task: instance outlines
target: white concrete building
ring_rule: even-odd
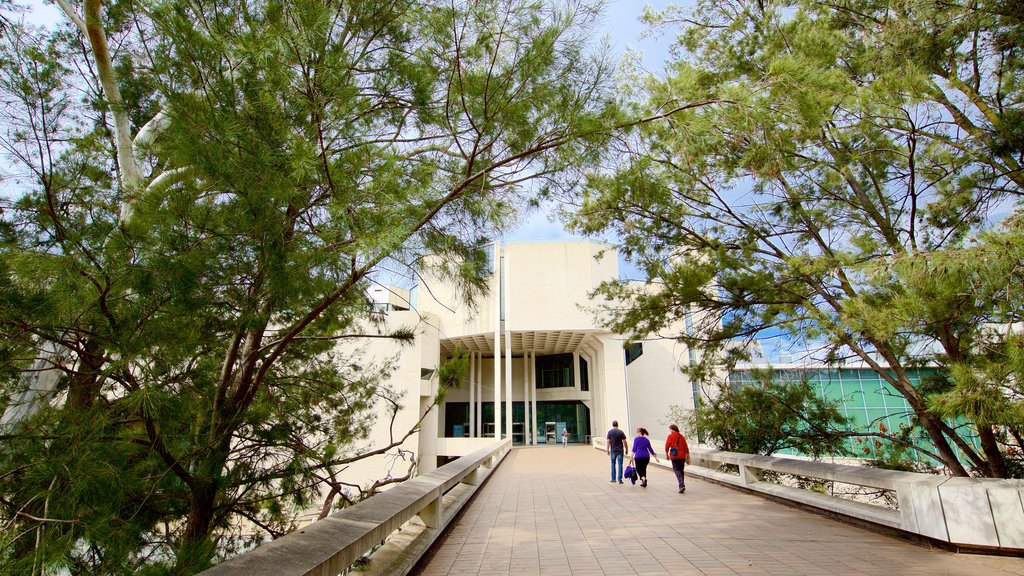
[[[367,343],[373,357],[398,359],[392,386],[405,391],[402,411],[395,423],[398,431],[416,422],[432,401],[438,387],[437,369],[458,351],[470,358],[470,372],[461,386],[449,390],[443,403],[426,416],[420,432],[404,445],[417,453],[421,474],[448,458],[466,453],[498,435],[512,435],[515,445],[558,444],[565,428],[572,443],[588,442],[591,436],[603,436],[615,419],[630,437],[635,426],[646,426],[654,437],[661,437],[670,404],[693,407],[693,387],[680,369],[690,357],[685,346],[670,340],[649,340],[626,347],[625,338],[601,328],[588,309],[588,295],[601,281],[619,278],[616,254],[609,246],[582,240],[543,241],[494,244],[490,292],[472,307],[462,303],[451,287],[429,277],[408,295],[401,290],[375,289],[371,295],[386,318],[387,327],[413,326],[418,337],[411,348],[380,339]],[[377,422],[383,436],[376,441],[387,440],[386,422]]]

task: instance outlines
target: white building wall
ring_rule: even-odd
[[[609,338],[602,338],[600,342],[601,348],[600,361],[602,385],[603,413],[592,414],[598,434],[602,436],[611,426],[611,420],[617,420],[622,429],[629,429],[629,421],[624,352],[621,339]]]
[[[495,328],[496,318],[496,311],[493,282],[487,282],[490,292],[478,297],[473,303],[466,303],[463,295],[458,293],[453,286],[434,277],[425,269],[421,277],[421,283],[416,289],[414,308],[424,314],[436,317],[438,321],[438,330],[442,338],[468,334],[492,334]]]
[[[359,452],[366,452],[386,445],[390,442],[392,430],[397,439],[414,427],[437,390],[437,373],[440,353],[435,320],[410,311],[391,311],[386,314],[382,334],[400,327],[413,327],[417,336],[412,343],[381,338],[347,339],[341,345],[343,352],[358,353],[370,363],[380,363],[394,358],[394,371],[389,382],[392,388],[401,392],[400,409],[395,419],[393,429],[389,430],[390,415],[384,402],[376,402],[376,421],[368,438],[356,444]],[[351,464],[342,475],[343,481],[366,485],[387,476],[403,476],[406,472],[409,462],[394,458],[397,449],[392,449],[389,454],[371,457]],[[402,449],[419,453],[432,453],[436,437],[438,407],[425,420],[423,429],[432,432],[413,434],[401,445]],[[435,458],[423,458],[420,463],[420,472],[428,471],[436,467]],[[436,370],[430,381],[421,380],[421,368]],[[377,332],[369,329],[368,333]]]
[[[601,282],[619,277],[615,252],[599,242],[571,241],[513,243],[501,246],[509,264],[507,271],[507,322],[511,331],[601,330],[589,312],[579,307],[589,301],[588,294]],[[439,328],[442,338],[493,332],[495,320],[494,291],[484,295],[473,305],[465,304],[450,286],[424,273],[423,284],[417,289],[416,308],[422,312],[437,316],[440,320]],[[600,260],[595,260],[596,255],[604,250],[609,253]]]
[[[617,262],[613,251],[598,262],[595,255],[608,248],[601,244],[579,241],[510,244],[506,248],[513,266],[509,269],[508,285],[510,312],[507,320],[512,331],[581,330],[600,330],[589,311],[581,309],[580,305],[589,302],[589,292],[593,291],[601,281],[618,278]]]
[[[409,439],[416,441],[416,456],[419,461],[419,473],[429,472],[437,467],[436,454],[437,435],[431,431],[437,430],[444,404],[433,406],[439,389],[439,378],[437,372],[440,365],[440,342],[438,334],[436,317],[427,317],[419,324],[416,341],[418,353],[409,356],[418,360],[418,369],[429,369],[435,371],[429,379],[420,378],[419,404],[417,416],[422,418],[421,431]],[[405,406],[412,406],[412,398]],[[416,313],[405,313],[411,316]]]
[[[670,406],[675,405],[687,408],[693,408],[693,393],[689,378],[681,372],[681,368],[687,361],[687,350],[685,346],[670,340],[648,340],[642,342],[643,354],[626,367],[629,388],[630,426],[629,432],[631,436],[638,426],[646,427],[653,437],[662,438],[667,436],[668,413]]]

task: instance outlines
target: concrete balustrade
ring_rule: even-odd
[[[208,576],[279,575],[335,576],[350,568],[350,574],[382,575],[407,574],[512,448],[510,440],[495,441],[437,469],[412,479],[303,528],[222,563],[200,574]],[[352,566],[377,545],[381,545],[370,557],[368,562],[356,567]]]
[[[687,474],[763,495],[769,498],[811,508],[853,523],[881,528],[920,538],[953,549],[1024,555],[1024,480],[961,478],[828,463],[783,457],[771,457],[705,449],[691,449],[691,465],[686,467]],[[891,491],[896,495],[899,511],[762,480],[764,470],[803,477]],[[718,471],[722,465],[738,466],[739,475]],[[593,447],[605,451],[604,438],[594,438]],[[651,463],[670,469],[670,464],[663,459],[661,463]],[[664,443],[652,439],[652,445],[659,447]]]

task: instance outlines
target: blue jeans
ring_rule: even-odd
[[[610,453],[611,473],[611,480],[622,482],[623,478],[623,465],[624,453]]]

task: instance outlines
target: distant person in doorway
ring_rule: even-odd
[[[648,437],[649,433],[644,427],[638,427],[636,431],[637,435],[633,440],[632,451],[632,459],[639,478],[641,487],[647,487],[647,468],[651,458],[658,459]]]
[[[563,447],[567,447],[568,437],[569,439],[569,434],[567,429],[563,429],[561,437],[562,439],[562,445]]]
[[[669,427],[670,432],[666,440],[665,447],[666,456],[670,461],[678,483],[678,493],[685,493],[685,477],[684,475],[685,465],[690,463],[690,454],[686,440],[676,424],[670,424]]]
[[[606,436],[606,452],[610,455],[611,471],[611,482],[623,484],[623,462],[625,453],[628,452],[628,440],[626,434],[618,428],[618,421],[612,420],[612,427],[608,432]]]

